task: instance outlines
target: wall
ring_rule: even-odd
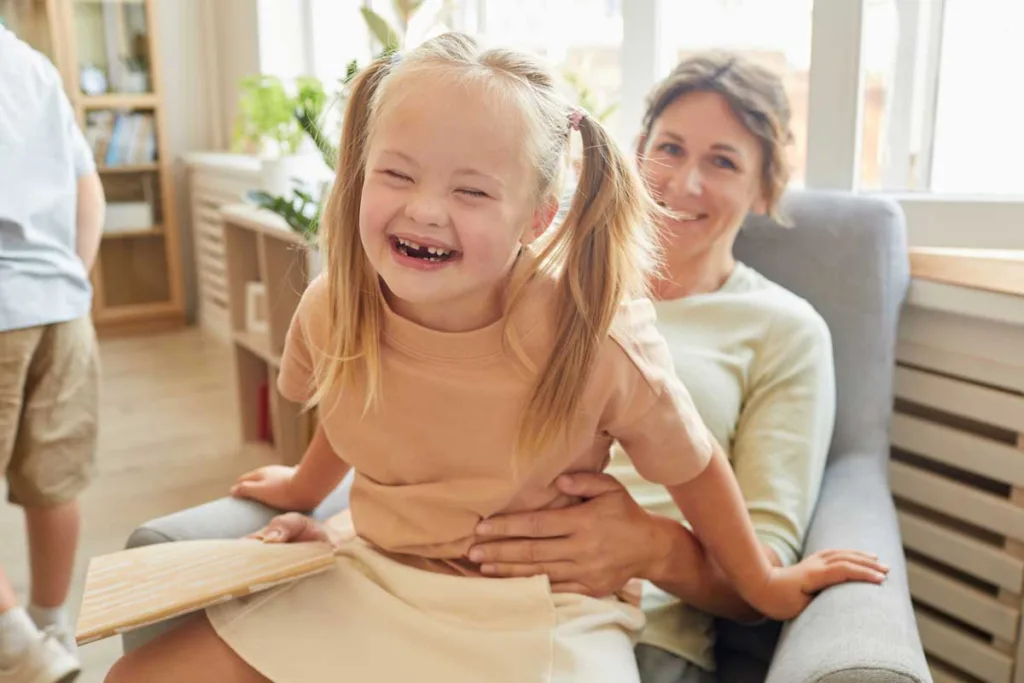
[[[181,236],[181,260],[185,282],[186,311],[190,320],[194,317],[196,295],[191,220],[188,200],[186,171],[182,156],[190,152],[223,149],[230,145],[230,134],[235,113],[235,84],[241,77],[258,72],[258,54],[255,0],[159,0],[156,21],[161,59],[166,118],[167,148],[164,153],[173,159],[177,214]]]

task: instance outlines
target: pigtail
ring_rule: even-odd
[[[328,298],[327,347],[321,351],[315,370],[316,392],[309,404],[316,406],[333,387],[352,388],[360,378],[366,382],[366,410],[375,402],[380,393],[380,337],[384,319],[383,296],[378,278],[366,255],[360,239],[359,226],[360,205],[365,175],[366,147],[373,101],[378,88],[395,60],[382,57],[371,64],[355,79],[345,110],[335,180],[321,220],[320,235],[321,251],[325,256]]]
[[[645,190],[631,162],[619,150],[598,121],[575,112],[569,116],[583,138],[583,159],[578,184],[566,217],[540,255],[539,261],[561,264],[557,302],[557,329],[553,350],[526,411],[520,438],[521,458],[538,451],[570,427],[597,356],[621,304],[646,292],[648,279],[658,259],[654,217],[659,210]]]

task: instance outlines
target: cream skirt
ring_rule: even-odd
[[[579,595],[551,593],[547,577],[516,579],[467,578],[424,571],[391,561],[357,538],[340,550],[335,568],[288,585],[206,609],[209,619],[219,636],[252,667],[276,683],[361,682],[404,683],[639,683],[633,645],[645,618],[638,608],[613,598],[598,600]]]

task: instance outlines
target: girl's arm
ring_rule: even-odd
[[[312,506],[307,509],[312,509],[319,505],[341,482],[351,467],[335,453],[328,440],[322,424],[319,424],[313,437],[296,470],[292,485],[296,498]]]
[[[277,509],[297,511],[309,511],[314,509],[339,485],[351,467],[335,453],[328,440],[322,425],[318,425],[316,432],[297,467],[274,465],[263,467],[243,475],[231,490],[232,495],[257,500]]]
[[[756,536],[738,485],[726,457],[715,442],[711,459],[699,475],[684,483],[666,487],[682,513],[692,526],[695,535],[745,602],[764,614],[771,616],[779,609],[777,584],[773,583],[773,569]]]
[[[651,514],[651,523],[657,530],[660,551],[649,565],[643,577],[665,591],[679,598],[692,607],[714,615],[740,622],[758,620],[762,615],[748,604],[737,591],[735,586],[714,562],[692,532],[675,519]],[[765,544],[759,544],[771,567],[779,567],[783,564],[777,554]]]

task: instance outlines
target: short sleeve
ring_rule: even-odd
[[[644,299],[625,306],[616,320],[611,335],[618,351],[609,362],[613,364],[614,382],[608,408],[605,431],[620,444],[640,476],[651,482],[667,486],[684,483],[696,477],[705,469],[713,454],[713,438],[701,419],[689,393],[677,377],[667,343],[655,326],[654,305]]]
[[[315,373],[315,349],[321,348],[321,341],[317,333],[326,314],[326,279],[318,276],[308,287],[301,298],[288,330],[282,355],[277,384],[278,390],[287,400],[297,403],[306,403],[315,393],[316,388]]]

